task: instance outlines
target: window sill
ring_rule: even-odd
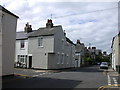
[[[37,47],[43,48],[43,46],[39,46]]]
[[[20,48],[20,50],[25,50],[25,48]]]

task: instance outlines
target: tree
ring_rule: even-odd
[[[108,56],[103,56],[102,58],[102,62],[110,62],[110,57]]]
[[[92,64],[93,63],[93,59],[89,58],[91,57],[86,57],[85,60],[87,63],[88,64]]]

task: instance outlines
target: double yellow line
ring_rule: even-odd
[[[120,87],[120,84],[114,84],[112,85],[105,85],[98,88],[98,90],[104,90],[106,88],[113,88],[114,87],[115,88],[120,88],[119,85]]]

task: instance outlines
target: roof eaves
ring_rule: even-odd
[[[2,6],[0,4],[0,10],[1,10],[7,13],[16,17],[16,18],[20,18],[19,17],[6,9]]]
[[[28,38],[36,37],[43,36],[54,36],[54,34],[50,34],[48,35],[40,35],[32,36],[28,36]]]
[[[66,36],[66,41],[74,45],[76,45],[67,37]]]
[[[15,39],[18,40],[27,40],[29,38],[21,38],[19,39]]]

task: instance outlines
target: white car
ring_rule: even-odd
[[[102,62],[100,65],[100,69],[108,69],[108,62]]]

